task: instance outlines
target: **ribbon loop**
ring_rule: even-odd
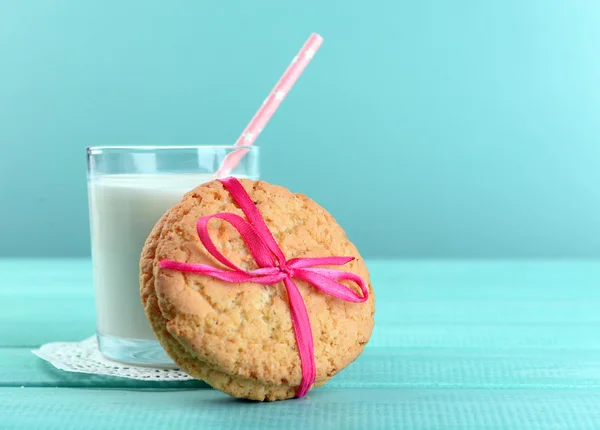
[[[368,298],[368,289],[363,279],[358,274],[314,266],[340,266],[352,261],[354,257],[341,256],[298,258],[286,260],[285,256],[255,205],[241,183],[232,177],[219,180],[228,191],[246,216],[247,220],[236,214],[230,213],[222,213],[201,217],[197,223],[197,231],[201,242],[209,253],[218,261],[231,270],[225,270],[203,264],[185,263],[169,260],[163,260],[159,263],[161,268],[210,276],[228,283],[236,283],[251,282],[263,285],[273,285],[283,281],[287,292],[294,332],[298,348],[302,370],[302,380],[296,392],[296,397],[301,397],[308,393],[316,378],[316,371],[313,336],[308,313],[300,291],[292,278],[306,282],[323,293],[350,302],[365,302]],[[220,219],[232,225],[239,233],[259,268],[252,271],[245,271],[226,258],[218,249],[211,238],[208,229],[208,222],[213,219]],[[360,295],[339,281],[344,280],[354,282],[360,289]]]
[[[233,226],[238,232],[248,247],[250,252],[259,266],[260,267],[271,267],[275,264],[273,258],[262,238],[251,224],[238,215],[231,213],[221,213],[202,217],[197,221],[197,231],[201,241],[209,253],[215,257],[219,262],[232,269],[239,271],[244,271],[235,265],[229,260],[219,251],[210,237],[208,230],[208,223],[212,218],[224,220]]]

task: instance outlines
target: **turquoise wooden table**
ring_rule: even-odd
[[[180,383],[155,383],[61,372],[32,354],[30,350],[48,341],[79,341],[94,333],[94,309],[89,260],[0,260],[0,429],[201,429],[217,428],[304,429],[329,428],[352,429],[387,428],[410,429],[600,429],[600,262],[441,262],[373,261],[369,263],[377,299],[376,328],[368,347],[358,360],[324,387],[311,392],[309,398],[273,403],[255,403],[232,399],[195,381]]]

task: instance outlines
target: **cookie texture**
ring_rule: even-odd
[[[162,346],[177,364],[189,374],[230,395],[255,400],[275,400],[293,397],[301,380],[301,367],[284,282],[266,286],[252,283],[227,283],[205,275],[191,274],[159,268],[160,261],[167,259],[189,263],[199,263],[225,268],[205,250],[196,233],[196,222],[200,217],[221,212],[229,212],[245,216],[220,182],[213,181],[202,185],[186,194],[182,201],[162,216],[147,239],[140,259],[140,279],[141,297],[147,317]],[[356,273],[364,279],[369,291],[369,300],[363,303],[349,303],[322,293],[305,282],[295,280],[306,305],[312,327],[317,375],[313,387],[320,386],[357,358],[370,338],[374,323],[374,295],[366,265],[357,250],[331,215],[316,203],[305,196],[262,181],[240,180],[261,214],[287,259],[299,257],[353,256],[355,260],[343,266],[334,266],[330,268]],[[232,262],[246,271],[258,268],[242,239],[234,228],[219,219],[209,223],[210,235],[217,248]],[[341,281],[356,291],[360,290],[353,283]]]

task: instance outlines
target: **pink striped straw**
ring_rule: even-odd
[[[247,147],[253,144],[283,100],[287,95],[306,67],[311,60],[323,41],[322,37],[313,32],[304,44],[273,89],[270,93],[234,145],[240,147],[229,153],[225,158],[214,176],[220,178],[227,176],[239,163],[249,150]]]

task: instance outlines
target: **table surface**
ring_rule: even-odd
[[[181,383],[157,383],[62,372],[30,353],[31,349],[50,341],[79,341],[94,333],[94,308],[90,261],[86,260],[0,260],[0,429],[76,429],[241,428],[280,429],[334,428],[471,429],[599,429],[600,421],[600,262],[554,261],[368,261],[376,296],[376,327],[370,342],[359,359],[321,388],[311,391],[309,398],[270,403],[256,403],[233,399],[196,381]]]

